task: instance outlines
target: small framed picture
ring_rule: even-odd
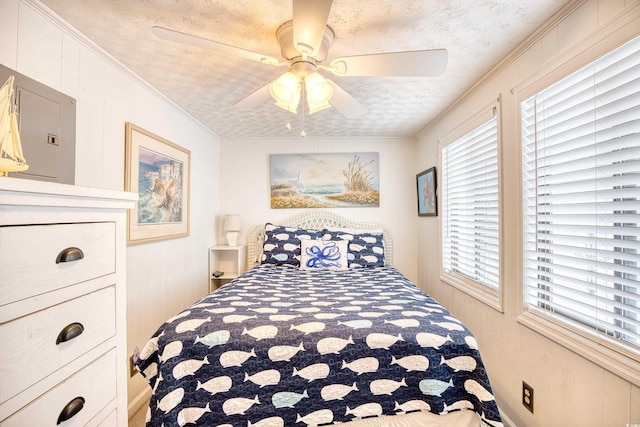
[[[419,216],[437,216],[436,175],[436,171],[435,167],[432,167],[416,175],[417,189],[418,213]]]

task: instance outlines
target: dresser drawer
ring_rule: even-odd
[[[0,306],[23,299],[115,272],[115,224],[110,222],[102,223],[86,223],[0,227]],[[57,258],[69,248],[77,248],[83,253],[82,258],[65,262]],[[78,252],[72,251],[68,259],[76,259]]]
[[[53,388],[5,420],[1,422],[3,427],[44,426],[56,426],[59,416],[67,404],[77,398],[84,400],[82,407],[74,416],[59,425],[67,427],[76,426],[84,426],[116,397],[116,352],[114,348]]]
[[[92,424],[91,422],[90,425],[94,425],[93,421],[98,422],[97,426],[100,427],[112,427],[117,425],[117,423],[118,415],[117,410],[114,410],[104,419],[100,421],[96,420],[92,420]]]
[[[111,337],[115,335],[115,291],[113,286],[100,290],[15,320],[0,325],[0,341],[2,348],[0,355],[0,376],[3,384],[0,388],[0,404]],[[58,338],[63,339],[61,332],[70,324],[66,332],[72,336],[80,330],[79,324],[83,330],[79,335],[56,344]]]

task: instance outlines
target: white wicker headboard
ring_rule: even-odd
[[[385,228],[377,224],[353,221],[328,211],[313,210],[313,211],[306,212],[285,220],[272,221],[276,225],[290,226],[300,228],[321,230],[325,228],[341,228],[374,229],[383,231],[383,237],[385,248],[385,261],[386,265],[393,265],[393,246],[391,233]],[[262,252],[264,237],[264,229],[265,223],[254,227],[248,232],[247,243],[248,249],[247,260],[248,267],[251,268],[260,263]]]

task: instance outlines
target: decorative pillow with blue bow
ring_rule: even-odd
[[[305,270],[316,270],[320,269],[344,271],[348,269],[347,251],[348,241],[344,240],[325,241],[321,240],[301,240],[301,258],[300,269]]]

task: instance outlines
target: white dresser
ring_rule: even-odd
[[[126,346],[126,212],[134,206],[137,194],[4,177],[0,179],[0,426],[127,426],[127,392],[128,358]]]

